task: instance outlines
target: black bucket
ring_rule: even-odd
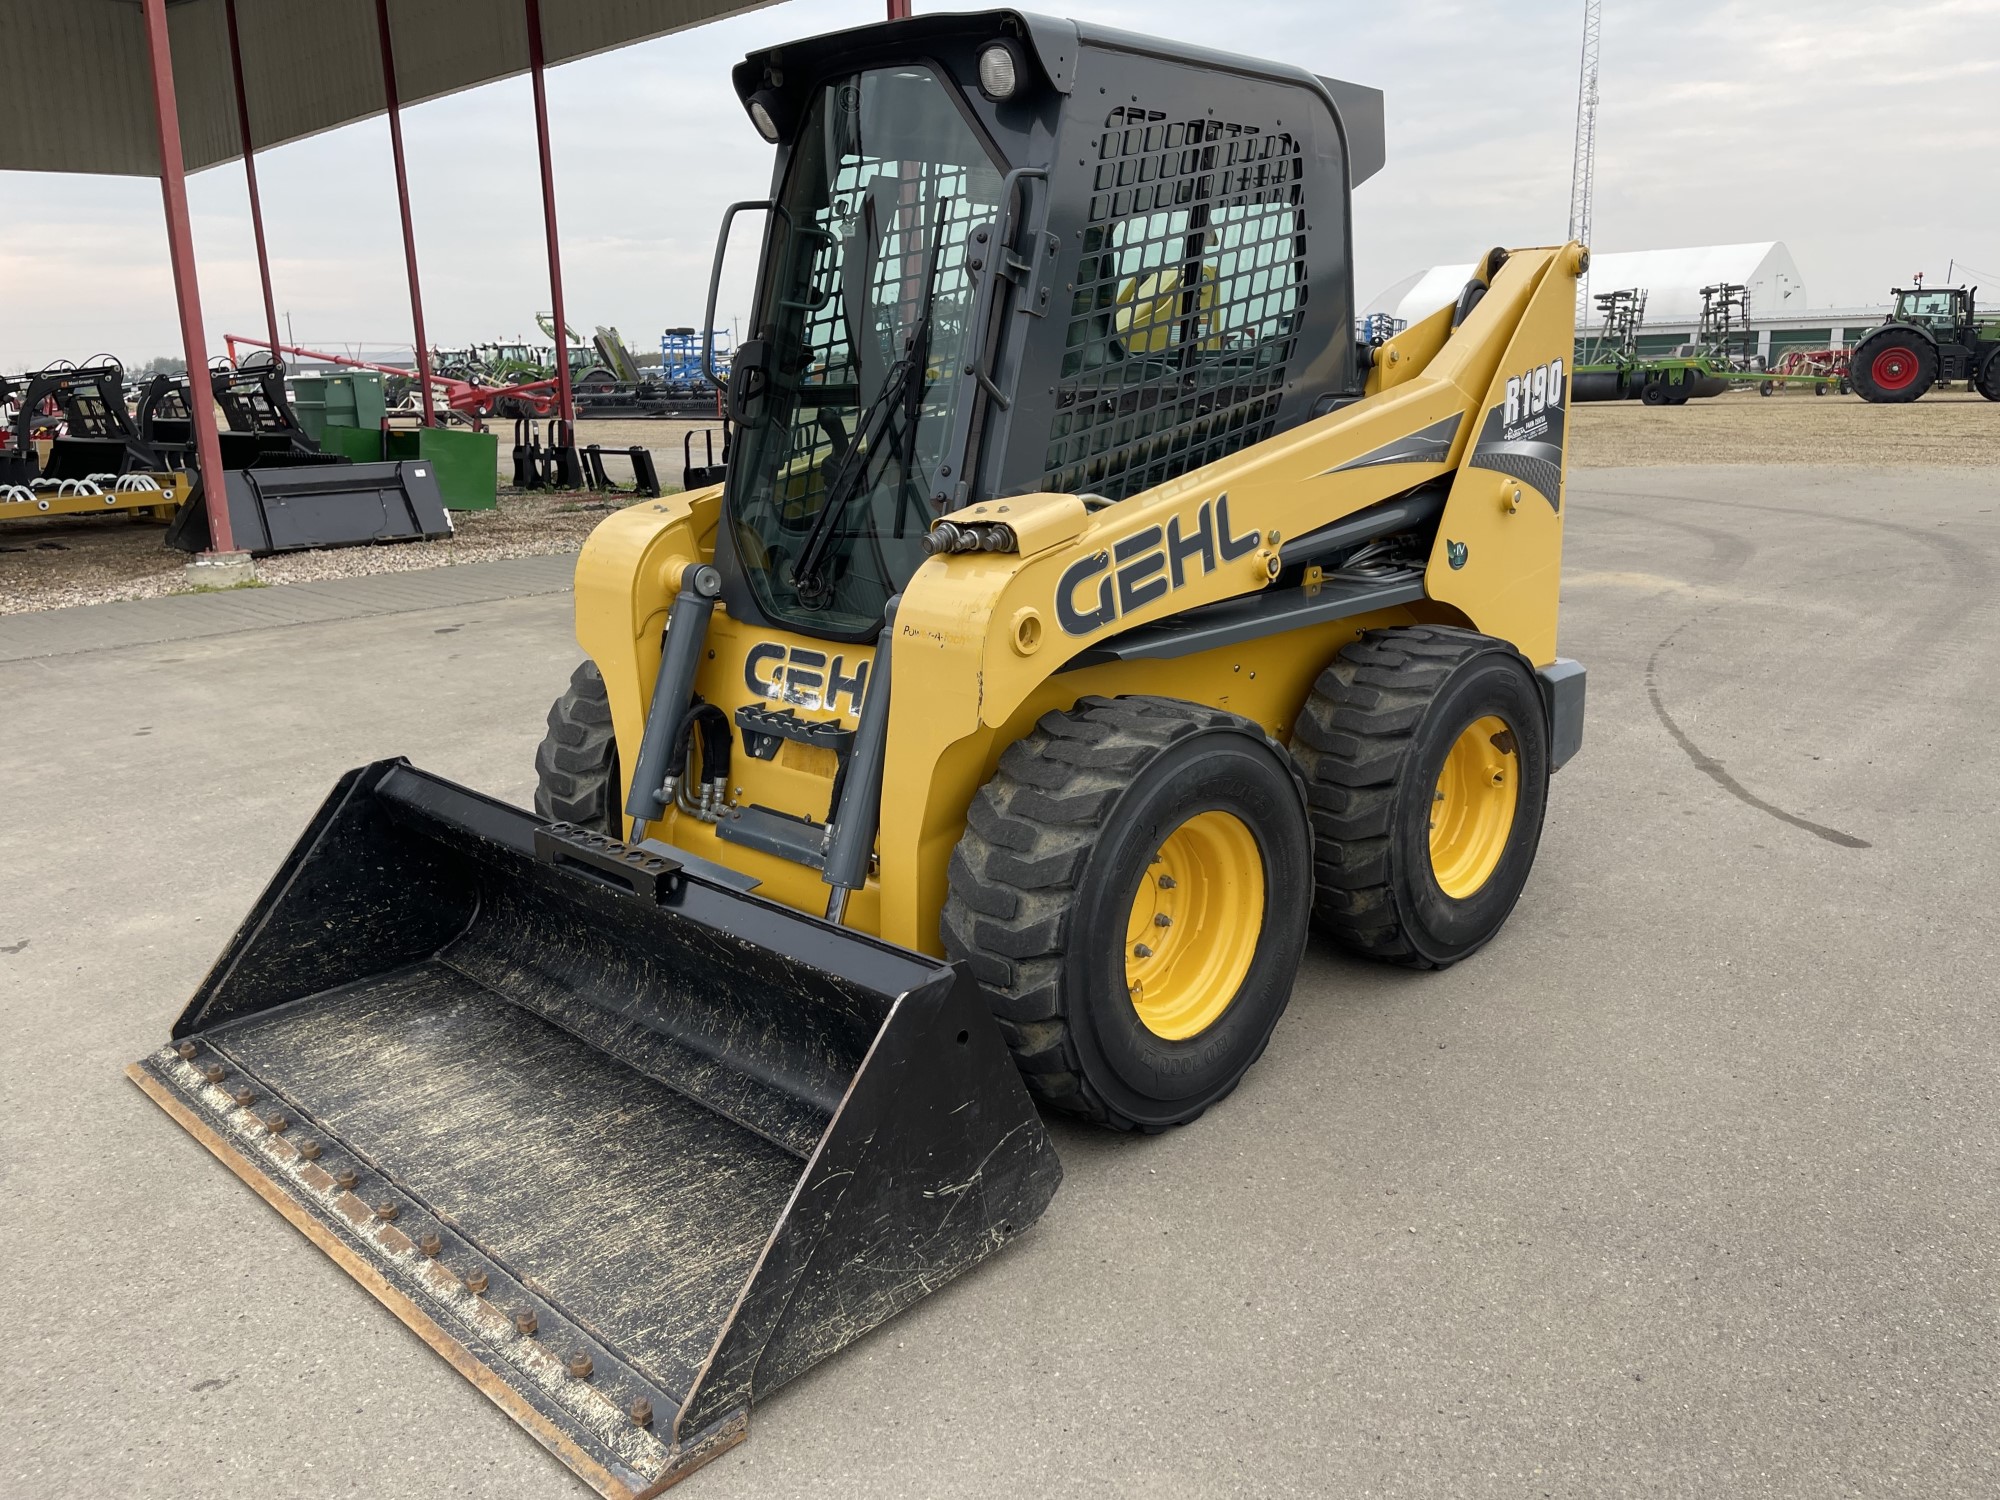
[[[426,459],[354,464],[314,454],[308,462],[223,470],[234,547],[258,557],[288,551],[386,542],[445,539],[454,531],[444,506],[434,464]],[[192,553],[210,550],[211,540],[205,502],[198,488],[167,530],[167,545]]]
[[[608,1497],[654,1493],[744,1436],[751,1403],[993,1252],[1040,1217],[1061,1169],[977,988],[960,970],[716,883],[660,854],[552,824],[391,760],[344,777],[158,1052],[127,1070],[149,1095],[584,1479]]]

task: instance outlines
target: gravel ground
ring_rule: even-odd
[[[1897,468],[2000,468],[2000,407],[1966,391],[1934,393],[1908,406],[1870,406],[1857,398],[1789,393],[1765,399],[1748,390],[1679,407],[1647,408],[1636,402],[1586,404],[1572,411],[1572,465],[1581,468],[1707,465],[1825,465]],[[159,545],[160,527],[113,516],[8,523],[0,528],[0,615],[185,590],[184,557]],[[612,506],[592,496],[503,493],[497,511],[459,514],[459,534],[445,542],[345,549],[268,558],[257,564],[261,580],[274,584],[572,551]],[[684,438],[693,433],[696,460],[702,457],[704,423],[623,419],[579,424],[579,441],[613,449],[648,446],[667,488],[679,484]],[[502,427],[502,479],[511,477],[511,437]],[[614,480],[624,481],[626,466],[615,458],[609,463]]]
[[[109,516],[9,523],[0,530],[0,615],[122,599],[146,598],[186,591],[185,555],[162,545],[163,526]],[[595,525],[620,504],[588,494],[502,494],[496,511],[453,513],[458,534],[447,540],[305,552],[260,559],[256,565],[260,580],[273,585],[575,551]]]

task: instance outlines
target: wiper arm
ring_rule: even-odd
[[[951,199],[941,199],[922,277],[922,292],[918,312],[905,343],[904,354],[890,370],[880,391],[857,423],[854,440],[848,446],[843,463],[826,490],[822,505],[793,565],[793,584],[808,607],[822,607],[830,592],[821,574],[840,518],[873,467],[876,454],[884,448],[884,433],[898,406],[902,406],[906,423],[915,422],[922,389],[921,375],[927,363],[941,245]],[[904,444],[907,470],[909,443]]]

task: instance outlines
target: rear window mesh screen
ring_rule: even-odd
[[[1101,136],[1043,481],[1046,489],[1124,498],[1268,437],[1273,431],[1307,293],[1300,145],[1292,135],[1207,118],[1177,119],[1136,107],[1114,109]]]

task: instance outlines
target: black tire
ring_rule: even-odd
[[[1651,376],[1642,387],[1641,400],[1644,405],[1655,406],[1666,404],[1668,396],[1664,382],[1657,376]]]
[[[1774,394],[1775,386],[1774,382],[1770,380],[1764,380],[1759,383],[1758,392],[1761,397],[1770,397]]]
[[[1520,654],[1501,641],[1456,627],[1420,626],[1371,631],[1343,649],[1317,681],[1292,735],[1292,754],[1305,776],[1315,835],[1315,925],[1355,953],[1418,968],[1442,968],[1471,955],[1496,935],[1520,897],[1534,862],[1546,806],[1549,769],[1545,712],[1534,674]],[[1518,784],[1513,819],[1497,864],[1481,885],[1461,899],[1446,895],[1433,868],[1428,832],[1445,755],[1472,724],[1491,713],[1512,732]]]
[[[1938,353],[1928,338],[1912,329],[1888,325],[1863,339],[1851,354],[1848,379],[1865,401],[1884,404],[1905,404],[1921,398],[1935,384],[1938,373]],[[1891,374],[1905,367],[1902,361],[1908,361],[1909,375],[1900,381]]]
[[[1817,397],[1825,397],[1828,393],[1828,385],[1824,382],[1816,382],[1813,387],[1813,394]]]
[[[566,690],[554,702],[547,717],[547,731],[536,753],[537,784],[533,802],[536,814],[544,820],[565,822],[622,837],[624,830],[620,802],[620,769],[607,692],[597,664],[587,659],[577,667]]]
[[[1311,840],[1303,789],[1285,752],[1248,720],[1195,704],[1158,697],[1084,698],[1069,712],[1052,712],[1007,751],[969,809],[966,830],[952,858],[941,935],[949,956],[967,963],[985,988],[1030,1090],[1041,1102],[1115,1129],[1154,1131],[1191,1121],[1231,1091],[1260,1054],[1289,999],[1308,931]],[[1137,894],[1165,840],[1188,820],[1206,811],[1230,812],[1254,836],[1263,871],[1263,917],[1247,969],[1225,1009],[1203,1029],[1170,1041],[1144,1025],[1127,988],[1127,925]]]
[[[1980,369],[1976,384],[1979,393],[1988,400],[2000,401],[2000,346],[1987,355]]]

